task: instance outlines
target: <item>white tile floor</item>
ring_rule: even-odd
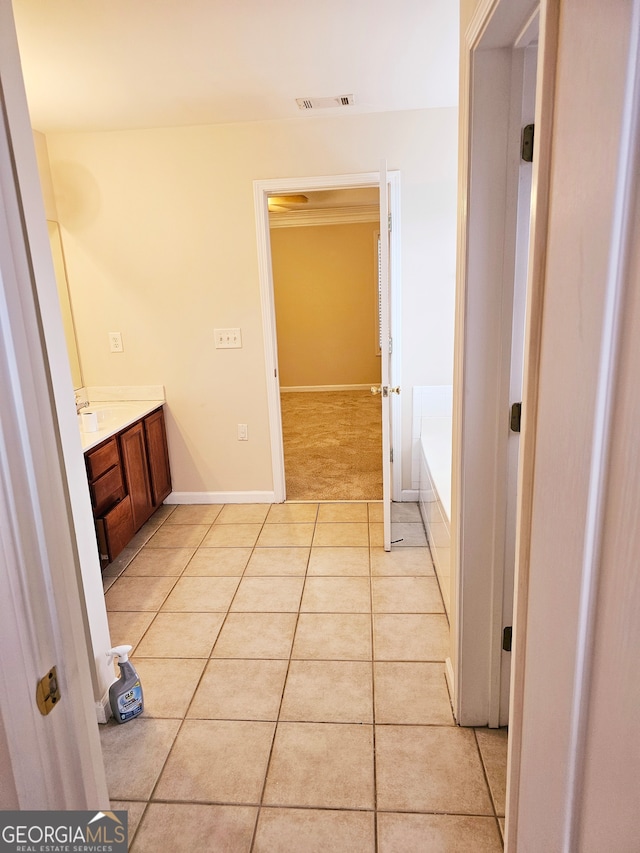
[[[455,727],[444,675],[449,630],[416,504],[394,505],[394,539],[403,539],[388,555],[382,549],[380,504],[346,503],[162,507],[123,555],[105,570],[104,581],[113,644],[130,642],[145,692],[145,715],[120,727],[113,722],[100,729],[113,807],[128,808],[133,851],[228,851],[232,853],[328,853],[411,853],[415,851],[501,851],[500,819],[504,816],[506,732]]]

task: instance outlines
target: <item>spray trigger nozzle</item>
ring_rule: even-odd
[[[132,649],[132,645],[122,645],[111,648],[106,654],[110,661],[113,661],[114,658],[118,658],[118,663],[123,663],[128,661],[128,656]]]

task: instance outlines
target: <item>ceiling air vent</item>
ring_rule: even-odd
[[[300,98],[296,99],[298,106],[301,110],[321,109],[338,107],[352,105],[354,102],[354,97],[351,93],[347,95],[316,98]]]

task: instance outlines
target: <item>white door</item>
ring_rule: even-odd
[[[521,403],[523,395],[523,377],[525,322],[530,239],[531,196],[533,161],[520,158],[517,178],[518,184],[515,232],[515,246],[509,399],[510,408]],[[507,494],[502,613],[498,632],[513,624],[513,614],[519,456],[520,448],[520,433],[511,428],[507,444]],[[515,116],[516,128],[512,137],[520,149],[522,128],[533,124],[535,116],[537,57],[537,20],[528,35],[534,46],[523,47],[518,62],[519,73],[514,74],[514,83],[521,94],[522,108]],[[491,725],[507,726],[509,718],[509,707],[511,652],[505,649],[500,649],[500,691],[492,699]]]
[[[380,199],[380,246],[379,279],[381,339],[381,387],[372,388],[372,392],[381,393],[382,403],[382,456],[383,478],[383,543],[385,551],[390,551],[392,538],[391,526],[392,442],[391,419],[391,395],[401,389],[392,386],[392,375],[391,358],[393,347],[390,317],[390,210],[389,194],[390,190],[388,181],[386,161],[381,161],[379,191]]]

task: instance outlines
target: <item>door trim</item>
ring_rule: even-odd
[[[276,319],[267,200],[270,193],[288,194],[316,190],[344,189],[379,186],[380,177],[378,172],[368,173],[261,180],[254,181],[254,197],[262,319],[272,465],[274,501],[278,504],[286,499],[286,489],[277,349]],[[399,342],[401,333],[400,278],[400,171],[388,171],[390,187],[390,206],[393,225],[390,240],[391,289],[390,294],[391,324],[393,341]],[[391,426],[394,437],[394,455],[401,461],[401,413],[400,402],[394,394],[391,410]],[[392,500],[401,500],[401,463],[392,466]],[[393,375],[400,382],[401,361],[400,346],[395,344],[392,356]]]
[[[65,452],[75,456],[78,469],[84,468],[75,412],[73,391],[34,148],[10,3],[0,3],[0,82],[5,106],[0,138],[0,384],[2,388],[3,412],[0,434],[0,535],[2,594],[0,601],[0,622],[4,651],[0,665],[0,748],[4,754],[8,784],[1,794],[9,791],[20,809],[83,809],[108,807],[109,801],[93,700],[92,675],[100,677],[99,662],[92,671],[90,661],[103,650],[90,650],[84,580],[81,576],[81,541],[74,526],[75,485],[68,473]],[[56,664],[63,707],[43,717],[35,704],[35,684]],[[94,538],[93,547],[105,624],[106,613]],[[82,496],[91,519],[85,473]]]

